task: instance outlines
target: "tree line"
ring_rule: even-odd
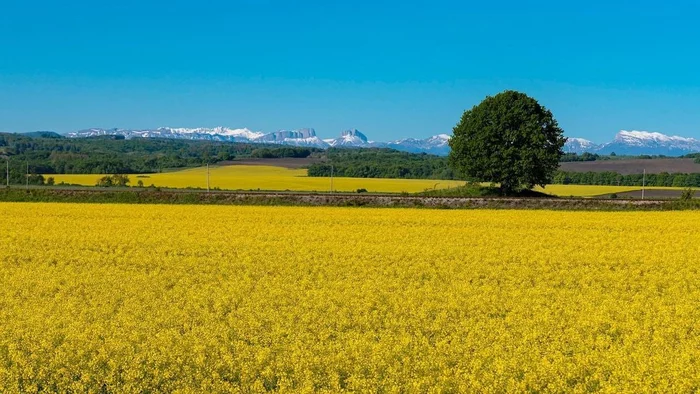
[[[651,160],[655,159],[676,158],[676,157],[661,155],[616,155],[615,151],[607,155],[602,155],[595,153],[584,152],[580,154],[567,152],[560,157],[559,162],[575,162],[596,161],[619,160],[642,159]],[[688,158],[695,159],[695,163],[700,163],[700,153],[690,153],[678,158]]]
[[[332,172],[334,176],[343,177],[380,178],[435,179],[451,180],[462,179],[449,165],[448,158],[434,155],[409,153],[383,148],[358,149],[342,148],[331,148],[326,151],[326,161],[310,165],[308,172],[308,176],[321,177],[330,177]],[[582,174],[557,171],[553,183],[608,184],[617,184],[617,182],[627,182],[631,185],[638,180],[641,186],[641,176],[623,176],[615,172]],[[562,155],[560,162],[608,160],[621,159],[651,159],[661,158],[665,156],[610,156],[586,153],[580,154],[571,153]],[[662,175],[651,177],[652,182],[660,182],[659,187],[673,182],[672,178],[676,178],[675,183],[692,182],[692,174],[676,174]],[[700,154],[691,154],[683,157],[700,159]],[[684,177],[689,177],[690,181],[683,181]],[[601,174],[595,176],[589,174]]]
[[[141,138],[137,139],[126,139],[122,136],[107,136],[84,138],[64,138],[52,133],[33,133],[34,137],[20,134],[0,133],[0,185],[7,182],[6,167],[9,160],[11,184],[25,184],[29,172],[29,184],[43,184],[46,180],[40,174],[48,175],[53,174],[127,174],[156,173],[169,169],[198,166],[232,160],[238,157],[251,157],[254,153],[261,156],[280,157],[306,157],[319,149],[306,148],[271,146],[256,144],[204,141]]]
[[[380,178],[431,179],[457,179],[455,172],[448,166],[446,158],[427,154],[419,154],[404,152],[383,148],[356,149],[340,148],[329,148],[326,153],[326,162],[312,164],[308,170],[308,175],[315,177],[327,177],[332,175],[342,177]]]
[[[700,187],[700,174],[696,173],[670,173],[664,172],[656,174],[636,174],[624,175],[614,172],[574,172],[558,171],[554,174],[553,183],[558,184],[599,185],[640,186],[644,185],[649,186],[682,187]]]

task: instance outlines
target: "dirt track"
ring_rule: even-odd
[[[75,189],[0,189],[0,201],[31,202],[69,202],[114,203],[181,204],[254,205],[338,206],[399,207],[414,207],[464,209],[486,208],[493,209],[616,210],[644,210],[675,209],[672,200],[632,199],[537,198],[441,197],[357,194],[284,193],[219,192],[185,191],[132,190],[126,191]]]

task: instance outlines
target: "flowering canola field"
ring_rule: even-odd
[[[0,203],[0,392],[338,392],[349,391],[382,392],[698,392],[700,386],[700,212],[628,212],[470,211],[285,207],[49,204]]]
[[[330,178],[322,177],[307,177],[307,169],[291,169],[282,167],[255,165],[231,165],[227,166],[210,167],[210,187],[228,190],[252,190],[329,191],[331,186]],[[452,188],[464,185],[462,181],[422,179],[348,178],[337,177],[333,178],[333,191],[352,192],[362,188],[372,192],[420,192],[430,189]],[[130,175],[130,186],[135,186],[140,179],[146,187],[151,185],[169,188],[207,188],[207,175],[205,167],[163,173],[136,175]],[[639,186],[562,185],[547,185],[545,189],[537,186],[535,190],[559,196],[574,196],[585,197],[639,190]],[[48,174],[44,177],[53,177],[56,183],[62,182],[93,187],[104,174]],[[647,189],[673,189],[680,190],[680,188],[657,187],[647,187]]]
[[[210,187],[232,190],[266,190],[315,191],[329,191],[331,187],[331,179],[324,177],[307,177],[307,169],[291,169],[282,167],[253,165],[230,165],[210,168]],[[333,177],[333,191],[352,192],[362,188],[370,192],[421,192],[427,189],[455,187],[465,184],[461,181],[413,179],[355,178]],[[176,188],[207,188],[207,172],[206,167],[201,167],[171,172],[139,175],[130,175],[130,186],[135,186],[140,179],[145,186],[154,185],[159,187]],[[97,174],[59,174],[57,175],[45,175],[54,177],[56,183],[62,182],[90,186],[94,186],[103,175]]]

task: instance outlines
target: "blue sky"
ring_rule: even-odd
[[[63,132],[90,127],[148,128],[162,126],[194,127],[219,125],[269,131],[285,128],[314,127],[322,137],[335,137],[344,128],[356,127],[375,140],[426,136],[450,131],[463,112],[487,96],[506,89],[522,90],[550,108],[567,134],[605,142],[620,129],[647,130],[700,138],[700,3],[688,1],[490,1],[300,1],[254,0],[210,1],[47,1],[3,0],[0,15],[0,131],[53,130]]]

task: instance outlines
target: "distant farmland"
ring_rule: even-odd
[[[635,174],[640,174],[645,171],[650,174],[666,172],[669,173],[700,173],[700,164],[694,162],[694,159],[632,159],[630,160],[604,160],[585,162],[565,162],[560,164],[560,170],[571,172],[606,172],[604,171],[616,172],[624,175]]]

